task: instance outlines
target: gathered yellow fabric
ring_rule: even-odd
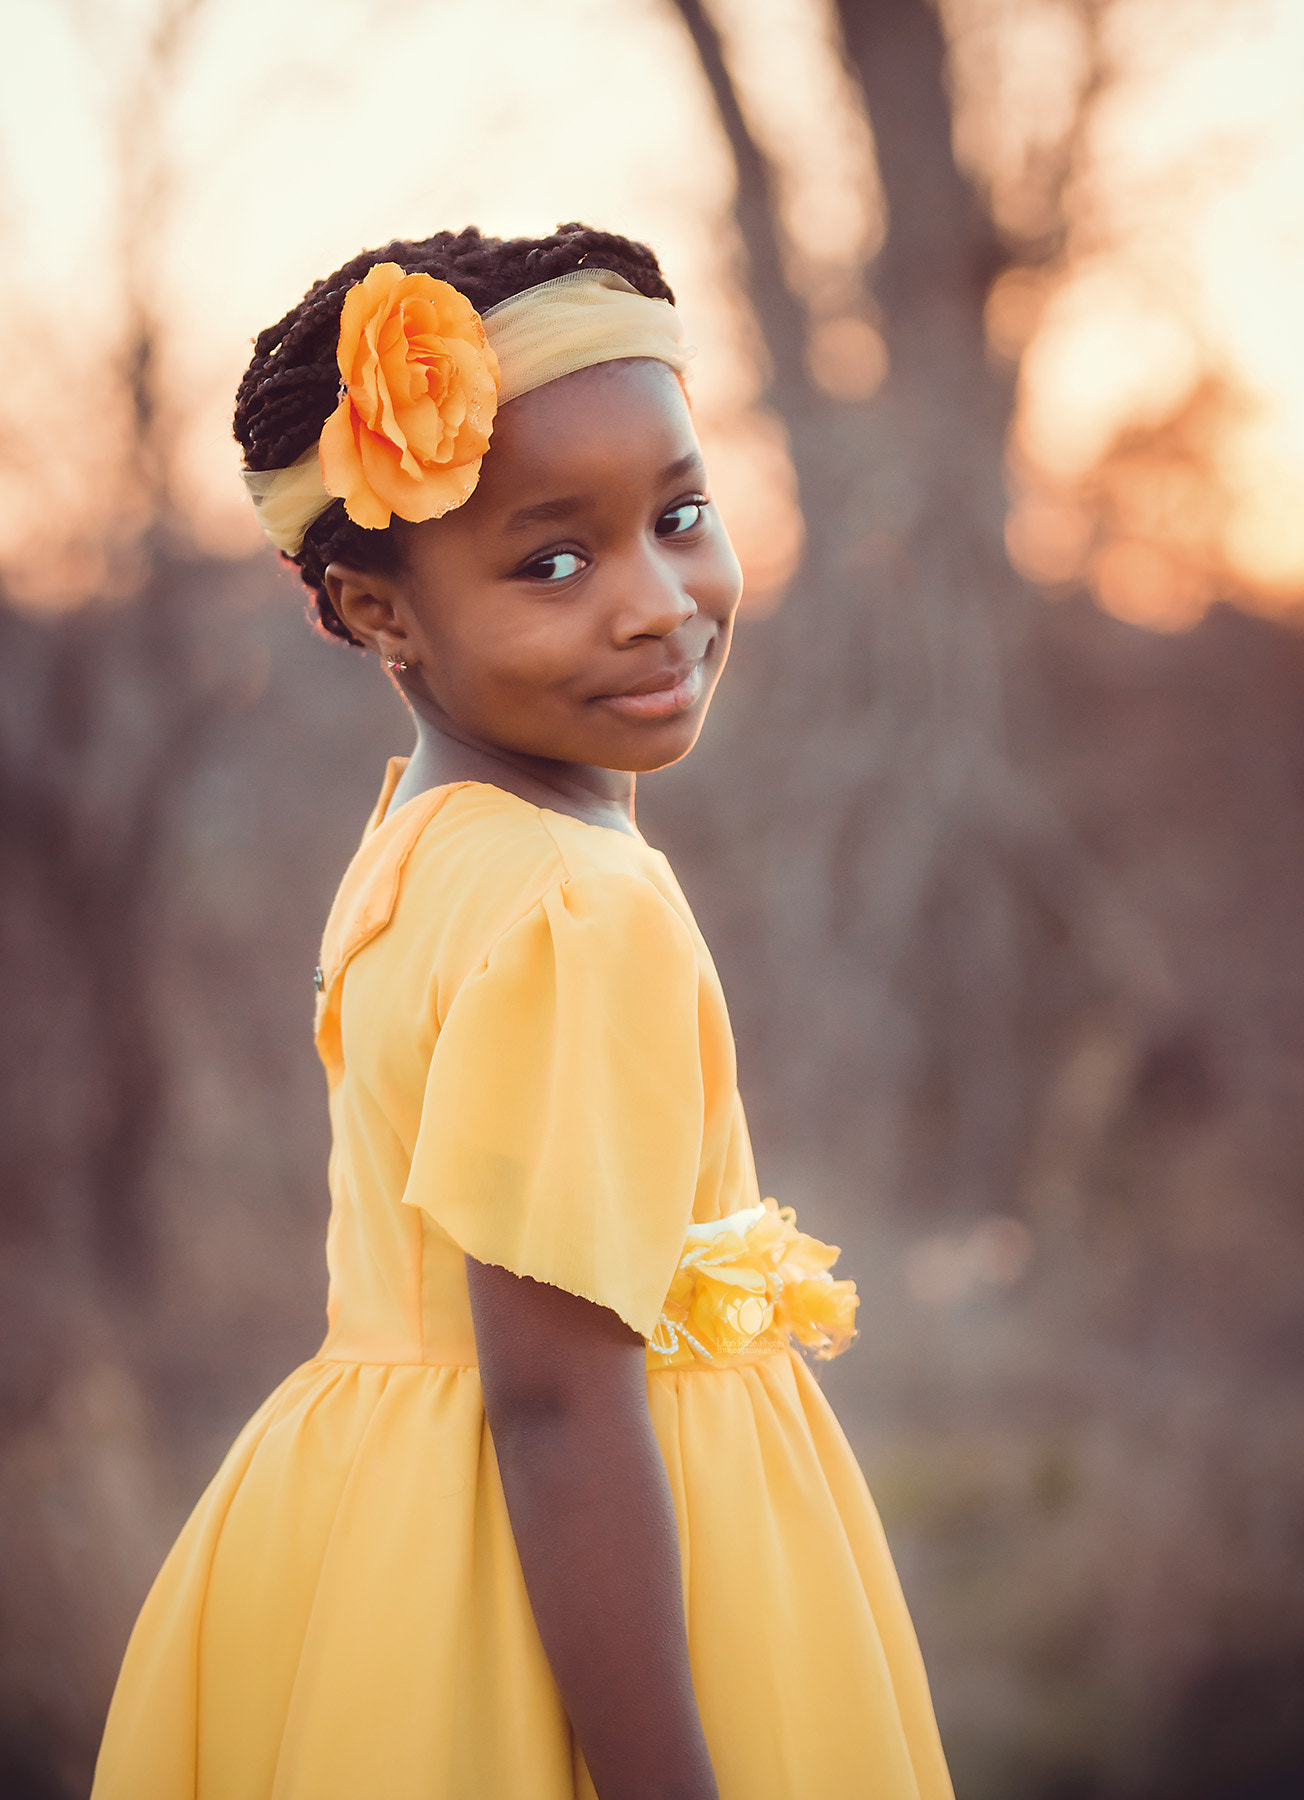
[[[810,1800],[868,1792],[880,1800],[950,1800],[951,1791],[911,1624],[864,1480],[812,1374],[787,1340],[830,1354],[852,1335],[855,1292],[828,1272],[837,1251],[808,1237],[757,1191],[724,999],[708,952],[665,859],[633,835],[582,824],[475,782],[437,789],[388,811],[397,761],[323,935],[316,1028],[332,1105],[329,1326],[320,1354],[288,1377],[244,1429],[164,1565],[133,1632],[106,1728],[93,1800],[593,1799],[533,1620],[485,1418],[465,1272],[467,1254],[565,1288],[613,1309],[648,1339],[648,1404],[677,1510],[692,1676],[723,1800]]]
[[[491,307],[484,314],[485,330],[502,366],[501,404],[582,368],[628,357],[650,357],[661,361],[683,376],[695,353],[685,342],[679,315],[672,304],[644,296],[614,272],[595,268],[582,268],[525,290]]]
[[[295,556],[310,525],[339,497],[352,521],[372,530],[387,527],[393,515],[415,522],[436,518],[464,503],[477,484],[498,406],[578,370],[626,358],[649,358],[666,363],[681,380],[693,356],[674,305],[645,295],[612,271],[587,266],[536,285],[489,308],[482,319],[452,285],[420,273],[407,276],[398,264],[380,263],[350,290],[343,307],[338,353],[343,392],[318,441],[284,469],[241,472],[264,534],[277,549]]]

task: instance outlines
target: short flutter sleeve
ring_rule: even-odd
[[[690,1225],[701,1156],[704,1104],[698,1017],[699,963],[690,927],[651,881],[618,873],[588,873],[560,882],[496,941],[483,965],[463,981],[439,1027],[404,1199],[426,1210],[467,1255],[605,1304],[646,1337],[653,1332]]]

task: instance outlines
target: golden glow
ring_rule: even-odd
[[[887,374],[888,360],[883,337],[866,320],[853,314],[821,320],[813,326],[807,350],[807,360],[811,375],[824,391],[835,397],[850,400],[866,400],[878,390]]]
[[[988,307],[989,336],[998,353],[1022,360],[1012,452],[1021,487],[1007,530],[1011,559],[1032,579],[1053,584],[1085,578],[1108,611],[1165,630],[1189,624],[1220,595],[1268,611],[1297,611],[1304,602],[1304,111],[1304,8],[1283,0],[1196,16],[1178,1],[1119,0],[1105,15],[1120,74],[1095,120],[1076,189],[1067,258],[1051,276],[1019,273],[997,288]]]
[[[1118,273],[1107,266],[1083,270],[1052,298],[1024,356],[1016,431],[1016,445],[1035,467],[1061,479],[1085,476],[1100,460],[1123,425],[1162,420],[1192,391],[1200,372],[1199,348],[1181,320],[1134,292]]]

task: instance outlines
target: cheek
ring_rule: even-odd
[[[578,620],[566,609],[527,605],[485,609],[483,616],[463,621],[454,641],[448,645],[450,672],[458,671],[455,680],[461,691],[491,706],[496,702],[519,703],[542,699],[575,677],[587,640]]]

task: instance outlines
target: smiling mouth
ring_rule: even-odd
[[[599,697],[602,703],[627,717],[648,720],[668,718],[687,710],[695,704],[703,690],[703,657],[681,675],[671,673],[637,684],[635,688],[621,693]]]

